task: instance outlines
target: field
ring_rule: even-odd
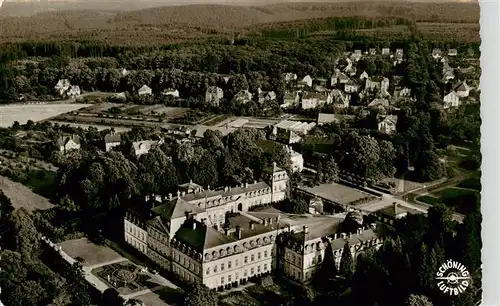
[[[333,202],[341,204],[347,204],[363,199],[371,197],[371,195],[363,192],[357,189],[336,183],[332,183],[330,184],[323,184],[318,186],[312,187],[300,187],[302,190]]]
[[[53,124],[66,125],[77,128],[79,127],[83,129],[88,129],[89,127],[93,127],[100,131],[103,130],[114,128],[115,132],[119,133],[122,132],[126,132],[131,130],[131,128],[123,127],[118,127],[109,125],[91,124],[75,123],[71,122],[67,122],[52,120],[48,121]]]
[[[417,200],[418,200],[431,205],[434,205],[441,202],[450,207],[454,208],[456,212],[463,214],[467,214],[475,210],[476,206],[479,204],[477,198],[478,192],[477,190],[465,189],[457,187],[449,187],[433,192],[429,195],[418,197]]]
[[[0,106],[0,127],[10,127],[16,120],[21,124],[25,124],[29,120],[36,122],[57,116],[64,113],[70,112],[90,106],[90,104],[47,104],[35,105],[31,104],[27,105],[22,105],[19,104],[15,105],[4,105]]]
[[[100,246],[95,244],[91,242],[86,238],[82,238],[80,239],[70,240],[63,242],[59,244],[66,253],[70,256],[75,259],[80,258],[82,261],[82,265],[86,267],[88,266],[92,266],[118,260],[123,259],[120,255],[108,247],[106,246]]]
[[[37,209],[43,210],[52,208],[54,205],[50,203],[48,199],[37,194],[27,187],[19,183],[13,181],[5,177],[0,176],[0,189],[4,192],[6,196],[10,198],[15,209],[23,207],[30,211],[39,210]]]

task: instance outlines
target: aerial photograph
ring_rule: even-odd
[[[320,305],[359,306],[473,306],[482,305],[481,123],[480,104],[480,6],[478,1],[328,0],[0,0],[0,306],[297,306]]]

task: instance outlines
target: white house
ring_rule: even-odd
[[[304,86],[311,87],[312,87],[313,78],[312,80],[311,76],[308,75],[306,76],[298,82],[298,86],[301,87],[306,87]]]
[[[283,108],[298,105],[300,100],[300,97],[298,92],[294,92],[286,91],[284,97],[283,104],[280,106]]]
[[[390,53],[390,48],[382,48],[382,55],[390,55],[391,51]]]
[[[457,86],[454,90],[458,96],[460,98],[464,98],[469,96],[470,87],[467,85],[466,81],[463,81],[462,83]]]
[[[127,71],[128,70],[124,68],[121,72],[121,76],[124,77],[128,75],[130,73]]]
[[[364,80],[369,78],[369,76],[365,70],[360,76],[359,78],[360,80]]]
[[[163,140],[158,141],[152,140],[144,140],[142,141],[133,142],[132,145],[132,153],[137,157],[138,157],[149,152],[151,148],[152,148],[156,145],[159,145],[163,143]]]
[[[58,95],[63,96],[64,96],[70,87],[71,85],[69,80],[67,79],[62,79],[58,81],[54,88]]]
[[[333,89],[330,94],[332,102],[333,102],[335,107],[340,108],[345,108],[349,107],[350,97],[350,96],[345,94],[341,91],[337,89]]]
[[[81,147],[81,138],[77,135],[72,135],[70,136],[62,136],[58,138],[57,143],[58,148],[61,153],[65,154],[70,151],[73,150],[79,150]]]
[[[391,134],[395,132],[396,132],[397,121],[398,117],[393,115],[390,115],[383,117],[383,119],[379,121],[378,126],[378,130],[383,133],[387,134]]]
[[[233,98],[236,103],[241,104],[245,104],[251,101],[253,96],[254,95],[247,90],[241,90]]]
[[[143,85],[138,91],[138,95],[142,96],[143,95],[150,95],[152,94],[152,90],[149,86],[145,85]]]
[[[205,95],[205,99],[206,103],[210,104],[214,106],[218,106],[220,101],[223,97],[223,90],[220,88],[215,86],[211,86],[209,87],[208,87]]]
[[[346,84],[345,83],[344,91],[347,93],[354,93],[359,91],[360,87],[360,85],[351,81]]]
[[[460,101],[459,97],[455,91],[452,91],[444,97],[443,100],[444,103],[443,108],[446,109],[460,106]]]
[[[162,95],[168,96],[172,96],[177,98],[181,95],[179,95],[179,91],[177,89],[173,89],[169,88],[170,89],[165,89],[162,93]]]
[[[338,69],[337,68],[331,78],[331,86],[334,86],[338,84],[345,84],[349,82],[350,80],[350,78],[345,74]]]
[[[259,87],[258,92],[258,102],[262,104],[262,103],[270,101],[276,100],[276,95],[274,91],[262,91]]]
[[[121,139],[121,134],[115,133],[111,133],[104,136],[104,148],[105,152],[109,152],[113,147],[116,147],[120,145],[122,140]]]
[[[372,55],[376,55],[377,52],[375,48],[370,48],[369,50],[369,54]]]
[[[457,56],[458,54],[458,53],[457,49],[449,49],[448,54],[450,56]]]
[[[284,73],[283,76],[285,80],[285,82],[289,82],[292,81],[297,80],[297,74],[293,73]]]
[[[305,94],[302,98],[302,100],[301,105],[302,109],[312,109],[323,105],[331,102],[331,96],[328,94],[312,92],[310,92]]]
[[[437,48],[433,49],[432,53],[432,57],[436,60],[438,60],[442,58],[442,53],[441,49]]]
[[[290,153],[290,158],[292,166],[292,171],[295,172],[300,172],[303,170],[304,166],[304,160],[302,154],[299,153],[293,150],[290,146],[286,146],[287,151]]]
[[[71,86],[70,86],[66,93],[67,96],[71,98],[74,98],[80,96],[81,92],[79,86],[73,85]]]

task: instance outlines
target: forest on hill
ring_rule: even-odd
[[[423,3],[401,2],[351,2],[347,3],[294,3],[272,4],[260,6],[198,5],[171,6],[127,12],[121,12],[106,10],[80,10],[45,12],[29,17],[8,17],[0,18],[0,42],[6,42],[32,40],[40,41],[75,40],[88,40],[130,45],[175,43],[202,37],[222,37],[258,35],[277,37],[272,31],[286,32],[288,36],[301,31],[308,36],[321,34],[336,35],[341,30],[351,29],[358,35],[379,36],[392,38],[401,33],[406,36],[409,24],[415,26],[423,33],[433,37],[472,41],[479,41],[479,5],[475,3]],[[367,20],[367,21],[351,23],[338,20]]]

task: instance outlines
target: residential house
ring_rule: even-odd
[[[330,94],[332,98],[332,101],[335,107],[338,108],[347,108],[349,107],[350,99],[350,95],[346,94],[345,94],[341,91],[337,89],[333,89]]]
[[[280,122],[273,126],[272,132],[270,138],[273,140],[287,144],[295,143],[300,141],[302,137],[306,135],[311,130],[316,126],[316,123],[312,122],[309,123],[307,122],[285,120]]]
[[[388,78],[382,78],[378,77],[378,78],[371,79],[371,78],[366,79],[365,86],[365,91],[373,91],[376,89],[378,90],[381,96],[385,97],[390,95],[388,92],[389,84],[390,82]]]
[[[444,103],[443,108],[446,109],[458,107],[461,105],[459,97],[455,91],[451,91],[450,93],[444,96],[443,101]]]
[[[328,90],[327,88],[321,85],[317,85],[316,86],[315,85],[313,89],[315,92],[322,93],[327,92]]]
[[[362,57],[362,51],[360,50],[354,50],[354,52],[355,53],[351,54],[350,59],[355,62],[358,62]]]
[[[442,58],[442,53],[441,49],[437,48],[434,48],[432,52],[432,57],[436,60],[438,60]]]
[[[176,98],[179,98],[180,94],[179,96],[179,91],[176,89],[168,88],[170,89],[165,89],[162,93],[162,95],[168,96],[172,96]]]
[[[346,58],[347,63],[348,63],[347,65],[342,71],[347,74],[351,76],[355,75],[357,70],[356,66],[354,65],[353,65],[352,61],[348,58]]]
[[[398,117],[393,115],[389,115],[387,116],[383,116],[379,118],[378,129],[381,132],[387,134],[392,134],[396,132],[397,121]]]
[[[376,48],[369,48],[369,54],[372,55],[376,55],[377,51],[376,52]]]
[[[446,84],[447,83],[451,81],[454,80],[455,76],[454,73],[454,69],[449,67],[447,69],[443,68],[444,72],[443,73],[443,80]]]
[[[252,92],[251,94],[248,90],[241,90],[235,95],[233,99],[236,103],[241,104],[245,104],[251,101],[252,101],[253,96]]]
[[[301,87],[312,87],[313,79],[312,80],[311,76],[308,75],[306,76],[298,82],[298,86]]]
[[[112,133],[105,135],[104,140],[104,148],[103,148],[105,152],[109,152],[114,147],[116,147],[120,145],[122,140],[121,138],[121,134],[117,133]]]
[[[67,97],[71,98],[75,98],[79,96],[80,96],[81,92],[79,86],[71,85],[67,91],[66,94]]]
[[[365,70],[360,76],[359,78],[360,80],[364,80],[369,79],[369,76]]]
[[[396,87],[394,91],[394,98],[399,98],[410,97],[411,93],[411,89],[410,89],[406,87],[400,88],[402,87]]]
[[[344,89],[345,92],[351,94],[349,93],[354,93],[359,91],[360,87],[360,85],[351,80],[347,83],[345,84]]]
[[[74,134],[70,136],[62,136],[58,138],[57,143],[57,148],[58,146],[60,152],[64,154],[65,154],[72,150],[79,150],[81,147],[81,140],[80,136]]]
[[[148,153],[154,146],[159,145],[163,143],[163,140],[158,140],[160,141],[154,140],[145,140],[141,141],[137,141],[132,143],[132,154],[138,157],[141,155]]]
[[[395,56],[396,60],[399,62],[401,62],[403,59],[404,53],[403,49],[396,49]]]
[[[382,48],[382,55],[389,55],[391,54],[390,49],[391,48]]]
[[[152,95],[152,90],[149,86],[145,85],[143,85],[138,91],[138,95],[142,96],[145,95]]]
[[[215,106],[219,106],[220,100],[223,98],[224,94],[222,89],[218,87],[215,86],[211,86],[207,88],[205,96],[205,102],[210,105]]]
[[[290,159],[293,173],[294,172],[302,172],[302,171],[304,167],[304,160],[302,154],[299,153],[293,150],[290,146],[286,146],[286,148],[289,154],[290,154]]]
[[[285,81],[286,82],[288,82],[286,83],[297,80],[297,74],[293,73],[284,73],[284,76],[283,74]]]
[[[312,92],[306,92],[302,97],[301,105],[302,109],[312,109],[326,104],[331,103],[331,97],[329,94]]]
[[[337,85],[341,85],[342,86],[344,85],[350,81],[350,78],[345,74],[338,69],[337,68],[331,78],[331,86],[333,87]]]
[[[262,104],[262,103],[276,100],[276,93],[275,95],[274,91],[262,91],[259,87],[258,92],[258,102]]]
[[[324,78],[316,78],[314,81],[314,83],[320,86],[327,86],[327,84],[328,80]]]
[[[456,86],[454,90],[459,98],[465,98],[469,96],[470,88],[467,84],[466,81],[463,81],[463,82]]]
[[[311,214],[321,214],[324,212],[323,207],[323,202],[321,198],[315,197],[316,198],[312,198],[309,203],[309,207],[308,212]]]
[[[389,206],[377,211],[372,215],[375,220],[391,227],[393,227],[396,221],[405,217],[409,214],[418,214],[419,212],[405,207],[399,204],[398,202],[394,202],[393,204]]]
[[[230,76],[223,76],[223,80],[225,84],[229,84],[229,82],[231,78]]]
[[[458,54],[458,53],[457,49],[449,49],[448,52],[448,56],[457,56]]]
[[[376,108],[380,110],[384,110],[388,108],[389,106],[389,102],[387,99],[383,98],[375,98],[372,102],[368,104],[368,107],[371,108]]]
[[[67,79],[62,79],[58,81],[58,82],[54,87],[55,90],[58,95],[63,96],[64,96],[70,87],[71,85],[69,80]]]
[[[130,72],[126,70],[128,69],[123,68],[125,69],[122,69],[121,74],[122,77],[126,77],[129,73]]]
[[[285,91],[283,104],[281,106],[282,108],[286,108],[291,106],[295,106],[299,104],[300,98],[299,94],[300,93],[296,92]]]

